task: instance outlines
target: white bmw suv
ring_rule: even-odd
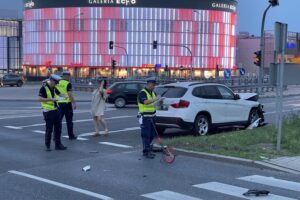
[[[226,85],[213,83],[185,82],[177,82],[156,87],[156,93],[165,98],[161,102],[157,104],[156,123],[156,127],[159,134],[163,134],[166,128],[179,128],[192,130],[193,133],[197,135],[207,135],[213,128],[225,126],[239,125],[248,126],[260,118],[260,123],[263,123],[264,119],[262,106],[258,101],[258,95],[255,93],[244,93],[236,94],[229,88]]]

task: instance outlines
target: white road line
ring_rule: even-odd
[[[19,129],[31,127],[42,126],[46,124],[44,123],[38,123],[40,124],[35,124],[23,126],[13,126],[17,128],[14,129]],[[107,118],[104,119],[109,120],[120,119],[125,118],[136,117],[136,115],[129,116],[127,115],[125,116],[119,116]],[[77,123],[91,121],[94,119],[84,119],[82,120],[77,120],[73,121],[73,123]],[[62,122],[62,124],[64,124],[67,122]],[[13,127],[11,126],[6,126],[9,127]]]
[[[300,192],[300,183],[289,181],[278,179],[277,179],[273,177],[268,177],[256,175],[253,175],[251,176],[242,177],[238,178],[238,179],[246,181],[251,182],[257,183],[274,187],[281,188],[282,188],[295,191]]]
[[[22,129],[22,128],[14,126],[4,126],[5,128],[16,129]]]
[[[47,183],[53,185],[76,192],[84,194],[88,196],[89,196],[104,200],[113,200],[112,198],[96,193],[86,190],[75,187],[61,183],[47,179],[36,176],[21,172],[12,170],[13,171],[7,171],[12,174],[18,175],[32,179],[42,182]]]
[[[31,131],[37,133],[45,134],[45,131],[37,130],[33,130],[35,131]]]
[[[189,196],[174,192],[168,190],[164,190],[164,191],[157,192],[140,195],[142,196],[150,199],[159,200],[201,200],[201,199]]]
[[[88,140],[89,139],[78,137],[77,136],[77,140],[84,141]],[[69,136],[63,136],[61,137],[68,138],[69,140]]]
[[[113,146],[123,148],[134,148],[132,146],[124,145],[115,143],[107,142],[98,142],[101,144]]]
[[[22,118],[36,117],[40,117],[44,116],[42,114],[41,111],[42,113],[41,109],[40,112],[41,114],[31,115],[16,115],[4,117],[0,117],[0,120],[7,119]],[[89,109],[88,111],[77,111],[73,112],[76,114],[85,113],[90,113]],[[115,109],[111,108],[113,109],[105,110],[108,111],[113,111],[117,109]],[[21,114],[25,114],[27,113],[23,113]]]
[[[132,128],[127,128],[119,130],[109,131],[109,133],[113,133],[124,132],[132,130],[138,130],[141,128],[139,127],[130,127]],[[91,132],[87,133],[84,133],[79,135],[79,137],[83,137],[90,136],[95,134],[95,132]],[[101,131],[100,134],[104,135],[105,132],[103,131]]]
[[[215,192],[233,196],[245,199],[253,200],[254,199],[258,199],[257,197],[247,197],[242,194],[248,191],[248,189],[231,185],[221,183],[217,182],[210,182],[208,183],[207,183],[195,185],[193,186],[195,187],[208,190]],[[270,194],[269,195],[261,198],[259,199],[273,200],[297,200],[295,199],[286,197]]]

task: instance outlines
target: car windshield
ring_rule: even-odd
[[[160,95],[167,98],[181,98],[186,93],[187,89],[188,88],[178,87],[170,86],[166,86],[164,87],[157,87],[155,90],[156,94],[159,95]]]

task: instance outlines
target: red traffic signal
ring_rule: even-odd
[[[254,58],[254,64],[257,66],[261,66],[261,51],[258,51],[254,52],[255,57]]]
[[[153,41],[153,49],[157,49],[157,41]]]
[[[109,49],[113,49],[114,43],[113,41],[109,41]]]

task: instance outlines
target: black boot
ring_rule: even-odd
[[[56,150],[65,150],[68,148],[66,147],[60,143],[58,144],[56,144],[55,149]]]

